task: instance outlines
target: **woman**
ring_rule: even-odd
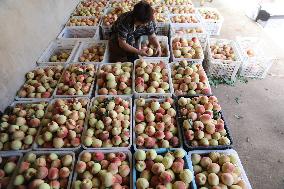
[[[138,49],[138,45],[137,42],[140,36],[147,35],[150,43],[154,45],[156,49],[155,55],[161,56],[161,48],[159,43],[155,35],[156,25],[154,21],[154,12],[151,6],[147,2],[141,1],[135,5],[133,11],[127,12],[119,16],[119,17],[113,25],[111,35],[109,42],[110,58],[110,62],[118,62],[129,61],[133,62],[134,60],[138,58],[138,55],[143,56],[147,56],[146,51],[142,49]]]

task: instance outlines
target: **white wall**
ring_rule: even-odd
[[[36,60],[51,40],[55,39],[75,7],[78,4],[79,0],[1,0],[0,3],[0,110],[2,110],[12,102],[17,91],[23,83],[24,74],[34,67],[36,66]]]

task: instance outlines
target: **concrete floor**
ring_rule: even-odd
[[[218,97],[223,108],[227,123],[231,131],[234,141],[234,149],[238,152],[253,188],[258,189],[284,189],[284,118],[282,114],[284,111],[284,57],[283,48],[277,47],[267,33],[257,25],[245,16],[246,0],[240,0],[236,1],[232,0],[220,1],[222,0],[214,0],[214,3],[208,5],[219,9],[225,19],[220,38],[224,38],[233,39],[237,36],[257,36],[262,38],[267,46],[263,47],[267,54],[276,56],[281,59],[273,65],[268,76],[262,80],[250,80],[247,84],[241,83],[237,83],[235,87],[227,86],[219,86],[213,89],[214,94]],[[2,109],[11,102],[17,90],[20,86],[25,73],[35,66],[35,62],[41,53],[51,40],[55,38],[64,23],[77,3],[77,1],[60,0],[23,0],[19,1],[15,0],[2,0],[0,3],[0,19],[1,25],[6,27],[0,27],[0,97],[0,109]],[[236,102],[235,98],[239,98],[239,103]]]
[[[220,86],[213,88],[213,92],[219,99],[225,115],[227,123],[231,131],[234,141],[234,149],[238,152],[253,188],[258,189],[284,189],[284,183],[284,116],[283,118],[284,109],[284,47],[277,46],[265,31],[245,16],[246,1],[242,0],[235,1],[231,0],[222,1],[220,0],[214,0],[213,4],[207,3],[206,5],[218,8],[225,19],[222,29],[221,34],[219,38],[224,38],[233,39],[237,36],[257,36],[264,40],[266,46],[263,48],[268,55],[280,58],[271,68],[267,77],[262,80],[249,80],[247,84],[238,82],[235,86]],[[237,97],[240,103],[235,102]]]

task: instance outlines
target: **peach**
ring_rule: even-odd
[[[210,123],[211,119],[211,116],[208,114],[204,114],[199,117],[200,121],[204,124]]]
[[[184,182],[180,181],[176,181],[173,185],[172,188],[175,189],[186,189],[186,184]]]
[[[204,129],[204,124],[200,121],[196,121],[193,123],[193,127],[196,131],[200,131]]]
[[[214,173],[210,173],[208,176],[208,182],[211,186],[215,186],[219,184],[219,177]]]
[[[149,187],[149,182],[144,178],[138,178],[136,182],[136,185],[137,189],[145,189]]]
[[[179,175],[180,179],[185,183],[187,184],[191,183],[192,179],[193,181],[193,176],[192,172],[188,169],[185,169],[181,171]]]
[[[101,152],[96,152],[92,154],[92,156],[93,160],[98,161],[102,161],[105,157],[103,153]]]
[[[59,172],[57,168],[53,167],[49,169],[48,175],[48,179],[53,180],[57,179],[59,175]]]
[[[212,163],[207,166],[207,171],[210,173],[217,173],[215,174],[219,173],[220,169],[220,168],[219,164],[215,163]]]
[[[212,160],[208,157],[202,157],[200,161],[200,165],[204,168],[207,168],[209,164],[210,165],[212,162]]]
[[[151,170],[152,166],[153,166],[154,162],[153,160],[145,160],[146,165],[146,169],[149,170]]]
[[[213,134],[215,131],[215,125],[211,123],[207,123],[209,124],[206,124],[205,129],[208,134]]]
[[[179,143],[179,141],[178,137],[175,136],[170,139],[170,144],[174,147],[178,147]]]
[[[198,186],[206,185],[205,184],[207,179],[206,175],[202,173],[198,173],[197,175],[196,173],[195,180]]]
[[[221,175],[221,179],[222,183],[228,186],[229,186],[233,185],[234,179],[232,175],[233,174],[227,173],[222,173]]]
[[[154,175],[154,177],[153,175],[150,181],[150,186],[154,187],[160,184],[160,182],[161,184],[160,179],[158,175]]]
[[[222,167],[222,172],[227,173],[232,173],[234,171],[235,167],[232,163],[228,162],[227,162],[223,164]]]
[[[70,174],[70,170],[66,167],[62,167],[59,172],[59,177],[62,178],[68,178]]]
[[[119,168],[119,174],[123,177],[127,177],[129,175],[130,171],[130,169],[128,165],[121,165]]]
[[[180,162],[175,162],[171,165],[173,166],[171,167],[174,173],[180,173],[183,169],[184,164]]]
[[[25,161],[23,161],[20,166],[19,171],[19,173],[23,173],[24,172],[30,167],[30,163]]]
[[[161,163],[154,163],[154,164],[151,169],[151,171],[155,174],[159,174],[164,171],[165,171],[165,166]]]
[[[151,137],[148,137],[144,139],[146,149],[147,148],[153,148],[154,147],[156,143],[156,139]]]
[[[146,155],[145,151],[141,150],[137,150],[134,154],[135,159],[137,160],[144,161],[146,159]]]
[[[230,157],[226,155],[222,154],[224,155],[220,155],[218,162],[219,160],[219,164],[220,166],[227,162],[230,162]]]
[[[136,139],[136,145],[139,146],[143,146],[144,144],[144,137],[140,136],[139,135]]]
[[[194,131],[190,130],[186,130],[188,131],[185,131],[184,135],[187,141],[188,140],[190,141],[194,139]]]
[[[140,175],[141,178],[146,178],[144,179],[150,180],[150,179],[152,175],[150,170],[149,170],[146,169],[142,171]]]
[[[120,174],[117,174],[113,175],[113,180],[114,178],[113,182],[115,183],[122,184],[122,176],[118,175]]]
[[[85,171],[87,166],[85,162],[81,161],[78,161],[75,168],[76,172],[81,173],[83,173]]]
[[[143,161],[137,161],[135,166],[137,171],[142,172],[146,167],[146,163]]]
[[[43,179],[47,177],[48,173],[48,168],[46,167],[38,167],[37,172],[37,176],[35,176],[39,179]]]
[[[60,187],[60,182],[55,180],[54,180],[49,183],[49,184],[52,189],[59,189]]]

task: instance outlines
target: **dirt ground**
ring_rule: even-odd
[[[241,0],[236,1],[230,0],[223,1],[219,0],[214,0],[213,3],[206,3],[206,5],[218,8],[225,19],[221,33],[220,38],[224,38],[233,39],[237,36],[258,36],[262,38],[266,44],[264,48],[267,54],[280,58],[271,68],[267,77],[261,80],[249,80],[248,83],[237,82],[235,86],[220,86],[213,88],[213,92],[218,98],[222,106],[225,115],[226,121],[233,137],[234,143],[234,148],[238,153],[251,183],[253,188],[258,189],[284,189],[284,117],[282,113],[284,113],[284,57],[283,48],[276,47],[275,45],[263,30],[263,29],[246,17],[244,10],[246,6],[245,1]]]

